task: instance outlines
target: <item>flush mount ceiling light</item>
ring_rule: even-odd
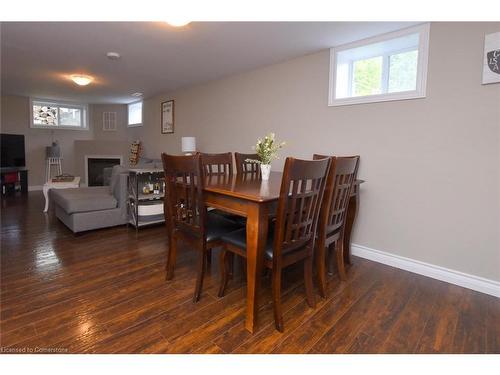
[[[173,18],[171,19],[166,21],[170,26],[177,27],[182,27],[187,25],[192,22],[191,21],[184,18]]]
[[[70,76],[71,80],[76,83],[76,84],[81,86],[85,86],[92,82],[94,78],[90,76],[78,74],[74,74]]]
[[[113,60],[117,60],[121,58],[121,55],[119,53],[115,52],[107,52],[106,55],[108,59]]]
[[[144,96],[143,95],[143,93],[139,92],[134,92],[136,93],[132,93],[131,96],[138,97]]]

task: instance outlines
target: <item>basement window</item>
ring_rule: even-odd
[[[31,128],[56,129],[88,130],[88,126],[87,117],[88,107],[86,104],[40,99],[31,99],[31,103],[30,107],[31,111]]]
[[[142,107],[143,101],[138,101],[140,102],[136,102],[128,104],[128,126],[131,127],[142,126]]]
[[[426,82],[428,55],[429,24],[424,24],[338,47],[331,48],[330,60],[329,105],[334,106],[419,98],[426,97]]]

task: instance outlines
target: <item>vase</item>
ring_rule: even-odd
[[[263,180],[269,180],[269,178],[271,170],[271,164],[260,164],[261,174],[262,181]]]

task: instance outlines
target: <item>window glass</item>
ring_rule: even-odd
[[[389,58],[389,77],[388,92],[397,92],[415,90],[416,88],[417,69],[418,61],[418,50],[405,52],[391,55]]]
[[[35,125],[50,126],[57,126],[58,122],[57,121],[58,115],[57,117],[58,110],[57,112],[57,107],[47,105],[39,104],[33,104],[33,122]]]
[[[373,58],[355,61],[353,64],[353,71],[352,96],[360,96],[380,94],[382,91],[382,65],[383,61],[382,56],[373,57]]]
[[[133,103],[128,105],[128,125],[138,125],[142,124],[142,101],[140,102]]]
[[[59,124],[63,126],[77,126],[77,127],[81,126],[82,116],[82,110],[77,108],[70,108],[60,107],[59,110]]]

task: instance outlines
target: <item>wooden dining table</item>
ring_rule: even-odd
[[[241,216],[246,217],[247,253],[247,295],[246,318],[245,326],[247,330],[253,333],[257,323],[258,297],[263,264],[264,248],[267,239],[269,220],[269,216],[275,213],[280,192],[282,172],[271,172],[269,180],[265,182],[253,174],[226,176],[212,176],[206,178],[204,191],[206,205],[227,212]],[[346,229],[350,232],[345,236],[350,242],[350,233],[355,218],[358,205],[359,181],[350,199],[349,212],[347,218],[350,223],[346,223]],[[349,253],[350,244],[345,242],[346,253]],[[347,254],[346,261],[351,261]]]

